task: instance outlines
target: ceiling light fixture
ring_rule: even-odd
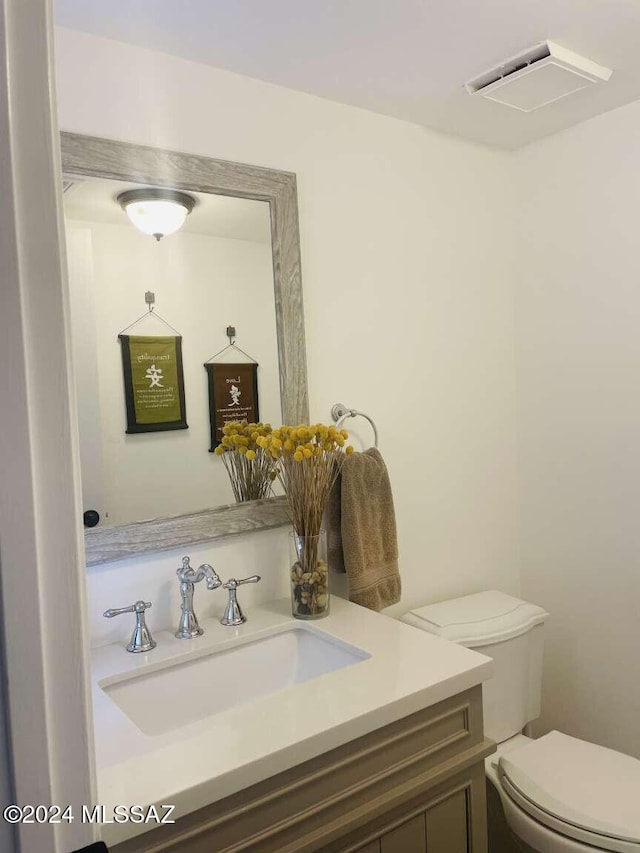
[[[116,199],[129,218],[133,225],[143,233],[154,236],[158,242],[162,237],[177,232],[183,225],[187,216],[192,210],[196,203],[196,199],[185,193],[174,190],[161,188],[140,188],[126,191],[118,195]]]

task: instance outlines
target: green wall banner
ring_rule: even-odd
[[[126,434],[182,429],[187,429],[181,344],[182,336],[135,336],[120,334],[122,354],[127,422]]]

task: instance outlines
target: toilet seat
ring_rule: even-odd
[[[640,760],[554,731],[541,738],[501,755],[499,763],[500,784],[507,795],[536,821],[563,835],[599,849],[621,853],[640,853]]]

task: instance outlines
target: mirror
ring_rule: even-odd
[[[103,179],[66,177],[64,197],[68,275],[71,306],[71,328],[78,410],[83,509],[98,514],[100,527],[110,527],[154,518],[189,513],[235,501],[230,482],[220,458],[209,451],[211,444],[208,378],[202,364],[217,354],[216,363],[257,363],[256,376],[260,419],[268,423],[279,424],[281,413],[269,208],[268,202],[191,192],[196,207],[179,231],[158,241],[134,227],[116,202],[120,193],[134,189],[130,184]],[[126,330],[130,336],[171,336],[180,332],[186,428],[129,433],[127,422],[119,330]],[[172,394],[172,382],[152,377],[139,392],[155,400]],[[153,362],[147,348],[134,360],[148,370]],[[230,346],[225,330],[230,324],[237,328],[238,346]],[[236,410],[253,388],[241,388]],[[242,419],[230,409],[228,419]],[[152,421],[159,410],[151,409]]]
[[[295,174],[66,133],[61,136],[63,174],[69,191],[65,204],[68,226],[70,285],[80,408],[84,495],[108,494],[110,525],[86,530],[85,539],[88,565],[288,523],[283,497],[234,505],[221,461],[207,450],[208,412],[203,416],[206,386],[203,362],[228,343],[223,332],[230,321],[237,326],[239,345],[259,361],[261,419],[294,423],[308,420],[306,370]],[[117,333],[144,313],[144,292],[155,291],[157,314],[182,332],[188,422],[195,429],[125,436],[122,370]],[[190,193],[198,202],[183,231],[166,238],[158,247],[153,238],[137,233],[113,200],[121,190],[143,186],[168,187]],[[157,316],[143,319],[134,332],[143,336],[164,332]],[[207,293],[201,280],[209,269],[212,292],[216,277],[227,283],[219,293]],[[184,453],[195,442],[204,445],[191,459]],[[218,277],[213,260],[222,254],[224,262]],[[107,427],[99,409],[114,411]],[[96,394],[95,376],[104,377],[104,386]],[[133,495],[135,481],[145,484],[139,495]],[[93,251],[94,276],[86,274]],[[93,277],[93,288],[85,285]]]

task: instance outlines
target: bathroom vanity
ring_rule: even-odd
[[[201,620],[206,634],[192,641],[179,641],[169,632],[156,632],[157,648],[147,654],[129,655],[122,646],[101,647],[93,652],[93,686],[97,752],[98,801],[109,815],[115,805],[154,804],[161,816],[173,804],[175,824],[105,823],[101,835],[114,853],[184,853],[246,851],[353,853],[484,853],[486,846],[485,758],[495,747],[483,736],[481,682],[491,675],[492,662],[486,657],[334,597],[330,617],[308,624],[291,619],[287,600],[254,609],[246,625],[227,629],[214,620]]]

